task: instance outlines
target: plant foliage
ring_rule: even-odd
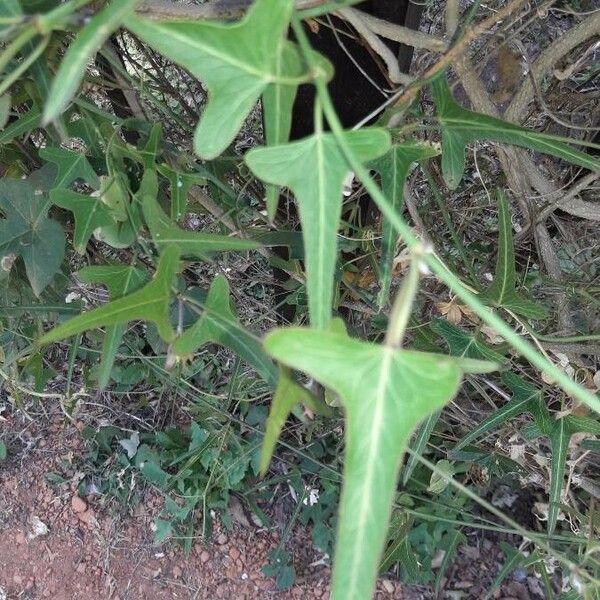
[[[407,124],[390,132],[384,116],[377,125],[342,129],[325,84],[335,75],[329,60],[312,49],[301,25],[292,0],[256,0],[239,21],[149,18],[134,0],[101,1],[88,19],[81,1],[34,4],[10,0],[0,5],[0,167],[0,277],[2,281],[3,368],[42,390],[53,372],[48,366],[49,346],[74,337],[68,352],[68,396],[76,359],[86,362],[87,384],[122,391],[151,380],[176,390],[210,388],[208,408],[197,403],[190,428],[118,439],[118,429],[90,434],[102,453],[120,446],[122,466],[160,488],[168,499],[156,529],[157,542],[191,533],[193,510],[203,508],[205,534],[210,530],[210,508],[226,508],[232,493],[262,488],[257,476],[269,477],[278,442],[288,448],[285,426],[290,414],[302,424],[307,448],[301,468],[284,479],[302,494],[293,518],[312,523],[314,544],[330,553],[334,537],[333,600],[366,600],[372,596],[379,571],[399,562],[405,579],[423,584],[433,581],[432,554],[442,547],[447,556],[435,584],[438,589],[448,561],[464,537],[461,528],[445,524],[442,504],[427,508],[439,525],[417,524],[397,507],[412,502],[398,488],[404,453],[411,452],[401,483],[446,501],[451,520],[468,525],[456,479],[461,467],[450,457],[473,456],[500,476],[517,472],[513,462],[474,447],[500,426],[527,415],[529,439],[542,438],[550,449],[548,534],[554,534],[563,505],[569,447],[584,436],[600,436],[595,415],[551,408],[550,389],[530,384],[519,372],[541,369],[566,392],[593,410],[600,405],[597,395],[574,382],[513,331],[517,324],[549,318],[549,308],[527,296],[529,281],[519,275],[509,202],[505,190],[496,191],[498,234],[494,282],[476,296],[467,292],[452,252],[417,239],[403,217],[405,185],[412,165],[432,163],[439,153],[433,138],[441,139],[441,172],[450,190],[457,189],[464,177],[467,145],[485,140],[527,148],[593,171],[600,171],[598,159],[562,139],[466,109],[453,98],[445,72],[429,82],[435,104],[434,128],[415,126],[422,113],[390,111]],[[458,394],[465,376],[476,390],[489,383],[479,376],[499,369],[513,397],[476,425],[451,449],[445,440],[428,445],[440,432],[442,409]],[[254,275],[242,286],[237,278],[254,264],[287,272],[283,301],[297,309],[292,327],[278,327],[265,305],[270,283]],[[470,307],[461,306],[455,321],[429,318],[423,307],[438,281],[420,295],[418,270],[428,268]],[[314,132],[289,142],[295,99],[300,84],[314,85]],[[357,197],[366,189],[380,212],[380,233],[368,248]],[[266,569],[284,589],[292,584],[295,572],[281,546]],[[265,140],[241,155],[247,130],[261,109],[264,131],[248,137]],[[318,508],[307,502],[304,476],[320,482],[325,500]],[[282,224],[284,194],[298,210],[300,233]],[[343,455],[343,482],[338,506],[337,480],[323,474],[338,467]],[[356,299],[370,316],[361,323],[347,316]],[[495,346],[481,322],[493,323],[506,341]],[[529,562],[507,550],[508,566],[540,564],[538,554]],[[110,72],[128,103],[125,113],[103,70]],[[405,261],[413,265],[396,294],[396,271]],[[433,446],[436,453],[432,475],[423,467]],[[428,577],[420,572],[415,553],[430,565]],[[287,260],[271,252],[273,245],[289,248]],[[353,176],[358,183],[349,199],[343,188]],[[315,15],[334,11],[336,2],[317,7]],[[109,37],[124,53],[115,60]],[[0,460],[6,460],[6,445],[0,441]],[[185,501],[177,504],[170,495],[175,491]]]

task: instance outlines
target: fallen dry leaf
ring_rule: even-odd
[[[493,345],[501,344],[505,339],[497,333],[492,327],[487,325],[483,325],[480,330],[484,336],[487,342]]]
[[[452,324],[457,325],[462,321],[463,317],[473,320],[475,316],[472,310],[466,306],[458,303],[457,298],[453,297],[449,302],[440,302],[435,304],[436,307],[441,314],[446,317],[446,320]]]

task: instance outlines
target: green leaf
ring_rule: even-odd
[[[21,5],[23,9],[26,14],[34,14],[42,12],[48,12],[56,7],[60,4],[60,0],[20,0]]]
[[[100,180],[88,161],[86,155],[57,147],[47,147],[40,150],[39,154],[41,158],[48,162],[56,164],[58,168],[58,172],[52,188],[69,188],[71,184],[80,179],[89,184],[92,188],[97,189],[100,185]]]
[[[489,346],[480,340],[478,335],[472,335],[462,329],[451,324],[444,319],[436,319],[430,326],[433,331],[444,338],[450,349],[450,354],[454,356],[493,361],[501,364],[506,362],[505,357],[491,349]]]
[[[0,7],[0,16],[5,17],[14,17],[23,15],[19,0],[4,0],[3,4]],[[4,27],[4,25],[0,26],[0,32]]]
[[[438,411],[431,414],[424,422],[420,424],[415,435],[410,443],[410,450],[412,450],[402,473],[402,484],[406,485],[419,461],[419,457],[422,456],[428,441],[442,413]]]
[[[190,188],[194,185],[206,185],[206,178],[194,173],[185,173],[174,169],[168,165],[163,164],[158,167],[158,172],[168,179],[170,187],[171,211],[171,220],[176,222],[186,213],[187,201]]]
[[[430,145],[419,143],[404,143],[393,145],[387,153],[369,164],[368,167],[378,172],[380,176],[382,190],[396,211],[401,214],[403,207],[403,196],[405,183],[411,165],[415,162],[438,155],[438,151]],[[387,303],[390,289],[393,263],[396,247],[399,237],[397,233],[388,220],[384,218],[381,245],[380,276],[380,290],[378,302],[380,309]]]
[[[550,430],[548,434],[552,453],[551,462],[548,519],[548,533],[552,534],[555,530],[561,503],[561,495],[566,467],[567,455],[571,438],[576,432],[585,432],[600,436],[600,423],[594,419],[570,414],[551,422]]]
[[[157,201],[158,187],[158,181],[156,173],[152,170],[146,170],[143,177],[137,196],[141,202],[143,214],[155,244],[159,249],[176,245],[184,257],[205,258],[212,253],[222,251],[249,250],[259,247],[258,242],[230,237],[184,230],[175,225],[164,212]]]
[[[276,230],[265,230],[253,229],[253,238],[266,247],[285,246],[288,248],[290,261],[295,259],[304,260],[304,252],[302,235],[301,231],[280,229]]]
[[[73,236],[73,245],[77,252],[84,254],[88,242],[95,230],[101,227],[111,225],[115,223],[110,210],[100,199],[92,196],[82,195],[66,189],[55,189],[50,194],[50,198],[52,203],[73,213],[75,220],[75,228]]]
[[[593,418],[571,414],[564,417],[567,419],[569,426],[573,432],[582,432],[589,433],[596,436],[600,436],[600,422]]]
[[[444,75],[432,81],[433,96],[442,130],[442,170],[445,181],[450,189],[456,189],[461,181],[465,165],[465,149],[467,144],[476,140],[488,140],[502,142],[535,150],[564,159],[574,164],[600,172],[600,162],[588,154],[576,150],[566,143],[563,138],[533,131],[499,119],[468,110],[457,104],[453,98]]]
[[[500,542],[501,547],[507,558],[506,562],[505,562],[494,581],[488,590],[484,600],[488,600],[494,597],[496,591],[507,577],[519,566],[526,567],[540,559],[535,553],[533,557],[525,555],[505,542]]]
[[[298,86],[275,82],[268,85],[262,95],[263,119],[263,125],[265,133],[265,139],[268,146],[285,144],[289,139],[292,121],[292,111]],[[275,69],[278,77],[290,76],[299,77],[302,73],[302,60],[297,46],[286,40],[282,40],[283,50],[278,53]],[[277,209],[280,192],[279,186],[266,183],[266,203],[268,219],[273,222]],[[333,67],[325,58],[315,52],[314,59],[325,74],[324,77],[328,80],[333,77]]]
[[[443,549],[444,555],[436,576],[434,588],[435,593],[439,596],[443,586],[447,580],[446,575],[447,571],[450,566],[455,564],[455,556],[457,548],[460,546],[468,543],[467,537],[459,530],[452,529],[444,539]]]
[[[180,254],[179,250],[175,245],[165,249],[161,255],[157,269],[152,281],[139,290],[121,298],[112,301],[107,304],[84,313],[49,331],[39,339],[38,344],[43,345],[55,342],[91,329],[121,324],[134,320],[143,320],[155,323],[162,338],[166,341],[171,341],[174,335],[169,318],[169,309],[171,302],[171,291],[178,271]]]
[[[37,193],[28,181],[3,178],[0,182],[0,207],[4,213],[5,219],[0,220],[0,257],[21,256],[24,262],[28,279],[36,296],[40,295],[60,268],[64,256],[65,238],[62,228],[57,222],[47,218],[48,202],[44,195]]]
[[[549,438],[551,449],[551,467],[549,491],[548,519],[547,530],[550,536],[555,530],[560,508],[562,487],[563,488],[569,442],[572,434],[574,433],[568,425],[567,419],[563,417],[555,421],[550,432]]]
[[[146,280],[146,274],[143,270],[130,266],[113,265],[115,266],[92,266],[83,268],[78,272],[78,276],[81,281],[89,283],[103,284],[108,290],[112,301],[140,288]],[[124,323],[107,326],[103,343],[100,363],[97,374],[99,388],[103,389],[107,386],[114,363],[125,329]]]
[[[257,0],[241,21],[234,24],[200,22],[154,21],[131,15],[125,22],[127,28],[166,57],[185,68],[205,84],[209,92],[209,98],[194,136],[194,147],[197,154],[204,159],[214,159],[231,143],[242,124],[268,85],[281,78],[278,68],[278,56],[282,50],[281,41],[286,34],[293,7],[293,0]]]
[[[30,131],[39,125],[41,118],[41,112],[36,106],[28,112],[20,116],[0,133],[0,144],[2,145],[7,144],[20,135]]]
[[[154,544],[157,545],[163,544],[165,542],[173,535],[173,526],[171,521],[163,520],[165,519],[156,518],[154,521],[155,530],[154,533]]]
[[[461,359],[434,354],[395,349],[359,341],[339,332],[290,328],[272,332],[265,338],[265,347],[272,356],[289,367],[301,370],[333,390],[340,396],[346,415],[344,481],[341,500],[332,589],[332,600],[363,600],[372,596],[384,543],[401,460],[411,432],[426,417],[446,404],[458,391],[463,371]],[[469,360],[468,369],[483,372],[495,369],[495,364]]]
[[[7,450],[6,446],[4,442],[0,440],[0,461],[2,461],[6,460],[7,456]]]
[[[10,114],[11,103],[11,99],[9,94],[5,94],[2,96],[0,96],[0,131],[2,131],[8,121]]]
[[[505,301],[514,291],[517,282],[515,266],[515,257],[513,240],[512,235],[512,224],[508,204],[505,195],[499,190],[497,190],[497,197],[499,229],[498,254],[494,281],[486,293],[488,297],[499,305],[503,305]]]
[[[140,161],[144,167],[144,169],[154,169],[156,160],[160,150],[160,144],[162,133],[162,127],[160,123],[155,123],[151,128],[143,146],[139,148],[132,149],[127,149],[137,154],[136,160]],[[148,125],[145,122],[144,125]]]
[[[263,181],[291,189],[297,200],[303,232],[311,324],[318,329],[326,329],[331,319],[334,275],[337,252],[337,232],[342,209],[343,183],[350,170],[344,155],[332,133],[319,132],[300,141],[284,145],[253,149],[246,154],[245,159],[251,170]],[[390,145],[389,133],[381,129],[365,129],[358,131],[351,131],[344,133],[347,143],[362,161],[370,161],[386,152]]]
[[[203,307],[203,312],[199,319],[180,336],[172,345],[172,353],[178,357],[186,357],[192,355],[198,348],[208,343],[216,343],[229,348],[254,368],[273,390],[277,386],[277,369],[273,362],[264,351],[259,340],[244,329],[240,324],[230,305],[230,296],[229,285],[226,278],[221,275],[214,279]]]
[[[109,5],[95,14],[70,45],[62,62],[53,80],[48,100],[44,109],[43,122],[46,124],[56,119],[64,112],[72,98],[76,93],[82,81],[88,61],[90,61],[108,37],[119,28],[123,20],[133,9],[138,0],[113,0]]]
[[[512,398],[500,408],[494,412],[478,426],[467,434],[456,446],[454,450],[458,450],[471,443],[499,425],[503,425],[509,420],[520,414],[527,413],[536,414],[538,410],[537,405],[541,403],[542,399],[542,392],[537,388],[525,382],[522,378],[511,372],[506,372],[503,377],[504,382],[512,389],[513,393]]]
[[[507,308],[526,317],[540,319],[547,316],[547,310],[541,305],[522,296],[516,292],[517,276],[515,266],[515,257],[511,217],[505,194],[499,189],[496,194],[499,218],[499,232],[498,251],[495,275],[492,285],[481,294],[481,298],[490,302],[495,306]]]
[[[413,518],[404,512],[399,511],[395,511],[392,516],[389,530],[388,541],[379,566],[379,572],[383,574],[390,570],[392,566],[400,560],[402,556],[400,549],[407,544],[408,537],[413,523]]]
[[[288,142],[292,121],[292,110],[298,86],[279,83],[270,83],[262,94],[263,125],[267,146],[279,145]],[[297,54],[297,48],[295,44],[283,39],[279,42],[284,46],[276,55],[275,71],[278,76],[283,76],[287,73],[296,76],[301,75],[301,63]],[[278,186],[267,184],[266,189],[266,203],[268,219],[272,222],[276,214],[280,191]]]
[[[436,469],[432,471],[429,485],[427,489],[428,492],[439,495],[449,486],[448,477],[452,478],[455,473],[454,465],[448,459],[441,459],[436,464]]]
[[[266,428],[261,452],[260,471],[262,475],[266,474],[270,462],[276,445],[284,425],[294,406],[300,404],[307,406],[316,411],[320,411],[312,395],[308,390],[297,383],[286,368],[280,367],[277,385],[266,424]]]
[[[78,278],[85,283],[100,284],[106,287],[112,300],[122,296],[141,287],[146,280],[146,271],[132,266],[114,265],[108,265],[106,266],[90,266],[82,268],[77,274]]]
[[[141,209],[137,202],[133,203],[130,198],[125,175],[116,170],[111,177],[103,177],[101,183],[100,197],[102,201],[108,208],[113,219],[116,223],[101,227],[94,231],[95,238],[115,248],[127,248],[136,240],[138,231],[142,224]]]

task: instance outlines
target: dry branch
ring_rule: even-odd
[[[390,40],[410,46],[438,52],[444,51],[447,46],[443,39],[417,31],[411,29],[400,25],[396,25],[353,8],[344,8],[336,11],[336,14],[352,23],[352,19],[358,17],[367,26],[369,30],[375,34]]]
[[[531,77],[539,85],[542,79],[555,63],[579,45],[595,35],[600,35],[600,11],[596,11],[584,20],[560,37],[541,53],[532,66],[530,78],[526,79],[506,110],[505,116],[508,120],[516,123],[522,121],[528,106],[534,96],[535,92]]]

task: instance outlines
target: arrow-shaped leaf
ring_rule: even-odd
[[[514,548],[505,542],[500,542],[500,545],[507,558],[505,562],[487,592],[484,600],[488,600],[494,597],[495,593],[498,589],[505,578],[519,566],[525,568],[540,560],[539,556],[534,552],[532,556],[527,556],[518,550]]]
[[[543,318],[548,315],[546,309],[541,305],[524,297],[516,292],[517,276],[515,266],[515,257],[511,218],[508,203],[505,195],[501,190],[497,190],[497,198],[499,225],[498,253],[494,278],[492,285],[481,294],[481,298],[490,301],[494,306],[507,308],[521,315],[532,318]]]
[[[575,433],[580,432],[590,433],[594,435],[600,435],[600,423],[596,420],[571,414],[562,417],[552,422],[548,435],[552,452],[551,461],[548,520],[548,533],[552,534],[555,529],[559,513],[568,451],[571,438]]]
[[[29,181],[2,178],[0,182],[0,206],[5,218],[0,220],[0,257],[19,256],[23,259],[28,279],[36,296],[41,294],[59,269],[64,257],[65,238],[63,230],[59,223],[47,218],[48,202],[46,195],[37,194]]]
[[[455,189],[461,181],[465,165],[465,149],[467,144],[476,140],[492,140],[532,149],[564,159],[572,163],[600,172],[600,162],[591,155],[575,150],[560,137],[533,131],[496,118],[465,109],[454,101],[446,79],[443,75],[432,83],[433,94],[442,131],[442,168],[444,179],[450,189]]]
[[[331,319],[334,274],[337,252],[337,234],[342,206],[343,182],[351,170],[333,134],[320,131],[300,141],[284,145],[253,149],[247,153],[245,159],[251,170],[265,182],[287,187],[292,190],[298,203],[304,241],[311,324],[317,328],[326,329]],[[390,137],[386,131],[378,129],[345,132],[346,141],[361,161],[370,161],[381,155],[390,147]]]
[[[88,242],[94,231],[100,227],[112,225],[115,223],[110,210],[102,201],[100,198],[79,194],[70,190],[62,189],[55,189],[51,191],[50,196],[52,203],[73,213],[75,220],[75,228],[73,236],[73,247],[80,253],[84,253]]]
[[[204,344],[215,343],[228,347],[249,364],[254,367],[273,390],[277,383],[277,369],[273,362],[264,351],[259,340],[244,329],[239,322],[230,305],[229,285],[225,276],[217,276],[211,285],[201,317],[173,343],[172,350],[173,354],[180,357],[186,357],[191,355]]]
[[[171,211],[171,220],[176,222],[186,213],[187,201],[190,188],[194,185],[202,185],[206,184],[206,179],[196,173],[187,173],[177,170],[166,164],[158,166],[159,173],[168,179],[170,187]]]
[[[180,254],[179,250],[175,245],[165,249],[161,255],[154,279],[140,290],[84,313],[62,324],[46,333],[38,342],[41,345],[52,343],[94,328],[113,326],[136,320],[143,320],[155,323],[162,338],[166,341],[171,341],[174,335],[169,318],[169,309],[172,297],[171,292],[178,271]]]
[[[569,443],[572,433],[574,433],[568,425],[567,419],[563,417],[555,421],[549,435],[549,439],[551,448],[551,465],[549,494],[548,517],[548,533],[551,534],[554,532],[558,518],[560,508],[562,487],[564,482],[564,477]]]
[[[514,293],[516,282],[515,255],[512,234],[512,225],[511,218],[506,198],[502,192],[498,189],[497,196],[499,233],[497,262],[495,275],[493,283],[486,292],[487,297],[494,301],[499,305],[503,305],[507,298]]]
[[[97,189],[100,185],[100,180],[88,161],[87,157],[83,154],[57,147],[47,147],[40,150],[40,157],[48,162],[56,164],[58,172],[52,188],[69,188],[73,182],[80,179],[86,182],[93,188]]]
[[[124,248],[130,246],[136,239],[138,230],[142,224],[141,210],[138,203],[131,201],[127,185],[127,178],[125,174],[116,168],[112,168],[112,175],[102,179],[99,197],[109,210],[114,222],[107,226],[101,227],[94,231],[94,236],[99,240],[117,248]]]
[[[486,344],[480,340],[478,335],[470,334],[462,329],[451,324],[447,321],[443,319],[436,319],[430,326],[433,331],[444,338],[450,350],[452,356],[494,361],[502,364],[506,362],[505,357],[493,350]]]
[[[0,144],[4,145],[7,144],[17,137],[24,133],[28,132],[38,126],[41,119],[41,112],[36,106],[29,111],[20,116],[0,133]]]
[[[122,296],[141,287],[147,278],[144,270],[132,266],[114,265],[107,265],[105,266],[93,266],[85,267],[76,274],[80,280],[87,283],[100,284],[106,287],[112,300]]]
[[[286,143],[289,139],[292,122],[292,111],[297,91],[298,84],[289,84],[276,82],[270,84],[265,90],[262,97],[263,115],[263,124],[267,146],[280,145]],[[277,77],[292,76],[299,77],[302,73],[302,66],[303,62],[300,57],[298,47],[288,40],[282,40],[283,48],[278,54],[275,66]],[[278,204],[280,190],[278,186],[266,184],[266,198],[267,214],[270,221],[274,219]],[[328,80],[333,76],[333,66],[322,56],[314,52],[315,60],[319,65]]]
[[[262,96],[263,118],[263,124],[266,142],[269,146],[282,144],[288,142],[292,121],[292,110],[297,91],[298,85],[287,85],[280,83],[270,83],[264,91]],[[298,59],[296,46],[291,41],[279,42],[285,44],[283,49],[276,55],[275,70],[280,77],[286,73],[297,75],[301,74],[301,63]],[[266,189],[266,202],[268,220],[273,221],[277,209],[280,190],[278,186],[267,184]]]
[[[234,24],[174,21],[162,22],[131,16],[124,23],[132,32],[169,59],[182,66],[203,81],[209,91],[208,102],[194,136],[194,148],[201,158],[211,159],[219,155],[231,142],[262,93],[268,85],[282,76],[278,71],[278,56],[282,49],[281,40],[285,35],[293,8],[293,0],[257,0],[242,20]]]
[[[297,383],[286,367],[280,367],[277,386],[273,397],[269,414],[267,421],[261,453],[260,470],[262,476],[266,473],[278,439],[285,423],[295,405],[299,404],[309,407],[316,413],[324,412],[323,407],[316,402],[312,394],[305,388]]]
[[[256,248],[260,245],[254,241],[219,235],[183,230],[173,223],[161,208],[157,201],[158,187],[158,181],[155,171],[147,169],[144,174],[137,196],[141,202],[143,214],[155,244],[160,249],[174,245],[178,247],[182,255],[186,257],[206,258],[211,253],[223,251],[247,250]]]
[[[525,413],[529,413],[534,415],[538,413],[538,406],[542,400],[542,392],[537,388],[525,382],[518,376],[511,372],[506,372],[503,377],[505,384],[509,386],[513,392],[512,398],[500,408],[493,413],[478,426],[470,432],[458,443],[454,449],[455,451],[467,445],[499,425],[504,424],[510,419],[518,415]]]
[[[0,97],[0,131],[2,131],[8,121],[10,114],[11,102],[11,98],[9,94],[5,94]]]
[[[410,442],[409,450],[412,450],[403,469],[402,476],[402,483],[406,485],[419,461],[425,449],[427,443],[442,413],[438,411],[432,414],[424,421],[419,425],[415,434]]]
[[[385,539],[400,462],[410,435],[419,422],[448,402],[457,393],[464,370],[483,372],[496,368],[492,363],[459,359],[433,354],[391,348],[355,340],[340,332],[291,328],[272,332],[265,338],[265,347],[272,356],[287,366],[303,371],[340,395],[346,414],[344,485],[341,499],[332,591],[333,600],[363,600],[372,596]]]
[[[108,289],[111,300],[119,298],[140,288],[146,280],[146,275],[143,270],[130,266],[110,265],[112,266],[92,266],[83,268],[78,272],[78,276],[83,282],[101,284]],[[107,325],[103,343],[100,363],[97,375],[99,388],[104,389],[108,383],[117,352],[125,329],[125,324]]]
[[[401,212],[403,207],[403,196],[405,183],[411,164],[418,161],[435,156],[440,153],[430,145],[419,143],[403,143],[394,145],[387,153],[369,164],[368,166],[380,174],[382,190],[396,211]],[[379,307],[383,307],[388,300],[391,281],[393,263],[396,246],[399,236],[388,220],[384,218],[381,247]]]

